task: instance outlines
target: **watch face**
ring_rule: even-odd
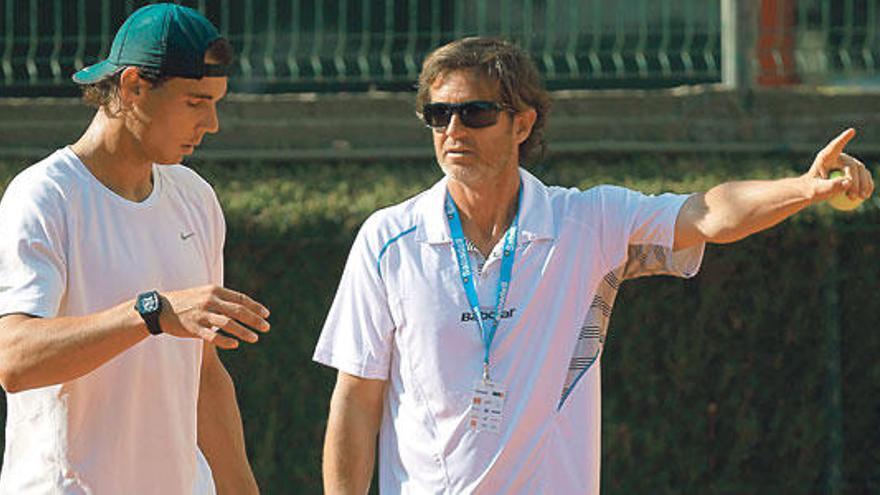
[[[149,313],[156,312],[159,308],[159,300],[157,292],[153,292],[143,295],[140,300],[141,312],[145,313]]]

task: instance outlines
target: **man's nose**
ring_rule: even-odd
[[[466,132],[467,126],[465,126],[460,117],[459,113],[456,112],[451,115],[450,121],[446,127],[446,135],[460,135]]]
[[[215,133],[219,131],[219,118],[216,106],[211,106],[205,119],[203,123],[203,127],[205,128],[207,133]]]

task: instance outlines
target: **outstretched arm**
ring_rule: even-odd
[[[730,243],[771,227],[810,205],[823,201],[843,191],[851,198],[867,198],[872,194],[874,187],[870,173],[861,162],[843,152],[846,145],[855,135],[854,129],[848,129],[835,138],[818,153],[810,169],[802,176],[770,181],[738,181],[721,184],[704,193],[694,195],[685,202],[676,221],[674,250],[684,249],[704,242],[719,243]],[[829,180],[829,172],[837,169],[843,170],[844,176]]]

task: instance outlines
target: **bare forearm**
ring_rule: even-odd
[[[776,225],[811,204],[814,196],[807,181],[801,178],[790,178],[773,181],[751,181],[731,182],[719,185],[709,190],[704,196],[706,214],[697,224],[708,242],[725,243],[732,242]]]
[[[134,345],[149,335],[143,321],[133,308],[134,300],[101,312],[81,317],[35,318],[22,315],[9,315],[0,319],[0,379],[7,392],[14,392],[67,382],[87,374]]]
[[[369,489],[375,461],[376,438],[375,434],[363,434],[371,429],[362,425],[362,421],[352,415],[345,415],[341,414],[329,419],[324,448],[323,469],[325,493],[330,494],[365,494]]]
[[[382,403],[384,395],[384,382],[362,379],[341,373],[332,397],[323,455],[323,472],[325,493],[332,495],[365,494],[369,489],[375,461],[376,442],[382,413]]]
[[[0,317],[0,383],[9,393],[66,382],[83,376],[139,342],[149,335],[143,319],[134,308],[134,299],[109,309],[86,316],[50,318],[43,319],[21,314],[12,314]],[[162,295],[161,330],[166,334],[181,338],[199,338],[225,348],[237,348],[240,342],[257,342],[258,336],[251,328],[263,333],[269,331],[268,309],[241,293],[215,286],[203,286],[169,293]],[[217,327],[223,329],[225,334],[213,330]]]
[[[260,493],[247,458],[241,417],[236,398],[233,382],[220,363],[215,351],[207,346],[204,352],[215,354],[205,358],[202,373],[198,406],[198,444],[210,465],[219,495],[234,494],[255,494]]]

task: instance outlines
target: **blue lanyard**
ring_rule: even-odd
[[[485,348],[483,372],[484,381],[489,381],[489,364],[490,348],[496,332],[506,300],[511,280],[517,242],[519,211],[519,203],[517,207],[517,212],[511,225],[505,234],[503,248],[503,255],[496,293],[496,304],[493,316],[488,322],[484,321],[480,307],[466,242],[458,209],[447,190],[445,208],[463,287],[477,322]]]

